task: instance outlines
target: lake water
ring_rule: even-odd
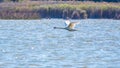
[[[73,31],[73,32],[62,29],[53,29],[54,26],[62,27],[66,27],[64,25],[64,20],[62,19],[42,19],[40,20],[0,20],[0,68],[120,68],[120,20],[102,19],[96,19],[76,20],[70,20],[73,21],[79,22],[81,23],[76,26],[76,29],[78,29],[78,31]]]

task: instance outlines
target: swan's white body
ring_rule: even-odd
[[[66,20],[65,23],[67,28],[74,29],[77,23],[78,24],[80,23],[78,22],[71,22],[68,20]]]
[[[65,23],[66,27],[65,28],[57,27],[53,27],[56,29],[65,29],[71,31],[76,31],[76,29],[74,29],[77,23],[78,24],[80,23],[78,22],[71,22],[68,20],[66,20]]]

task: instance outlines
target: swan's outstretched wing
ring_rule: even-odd
[[[79,22],[73,22],[69,24],[68,27],[68,28],[73,29],[74,29],[77,24],[79,24]]]
[[[66,19],[65,24],[66,27],[69,26],[70,22],[71,21],[67,20]]]

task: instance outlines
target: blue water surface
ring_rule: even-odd
[[[70,20],[76,22],[81,22],[75,28],[79,30],[74,32],[61,29],[54,29],[52,28],[56,26],[59,27],[65,27],[64,20],[62,19],[43,19],[39,20],[0,20],[0,68],[120,68],[120,20],[102,19],[95,19],[75,20]]]

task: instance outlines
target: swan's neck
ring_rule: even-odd
[[[60,27],[54,27],[54,29],[64,29],[66,28]]]
[[[54,29],[65,29],[71,31],[77,31],[77,30],[69,28],[69,27],[64,28],[60,27],[54,27]]]

